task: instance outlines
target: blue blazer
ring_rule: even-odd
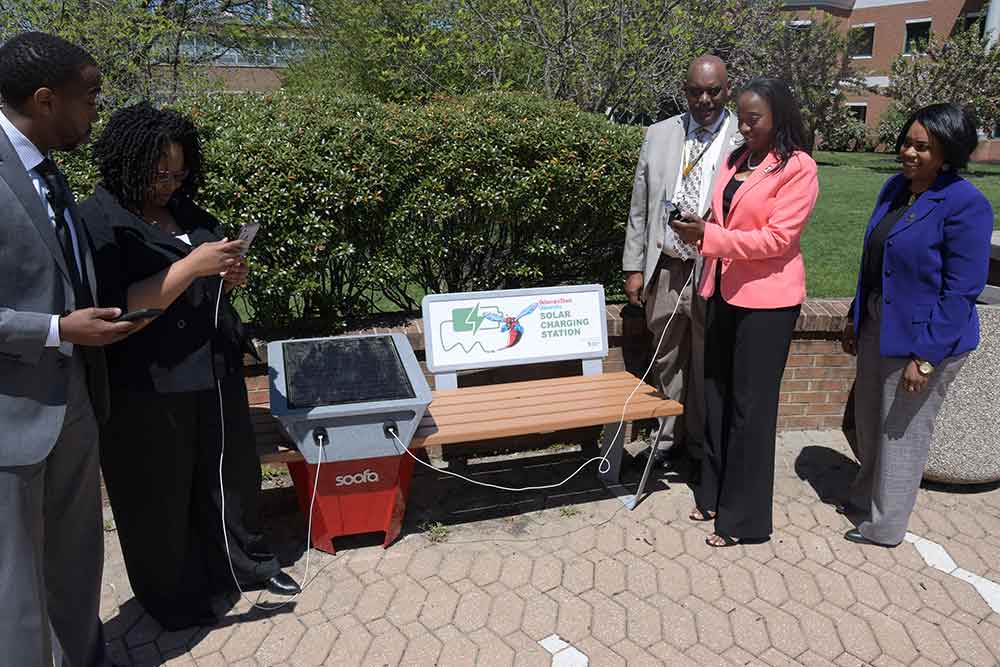
[[[979,319],[975,304],[986,283],[993,225],[993,213],[990,203],[973,185],[953,171],[940,175],[931,188],[920,196],[903,218],[895,224],[883,247],[882,308],[880,351],[883,357],[919,358],[936,365],[946,358],[974,350],[979,342]],[[865,234],[865,254],[872,230],[889,210],[893,201],[909,186],[909,180],[897,174],[883,186]],[[861,324],[868,295],[862,293],[860,270],[851,312],[856,334]]]

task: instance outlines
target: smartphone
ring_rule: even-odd
[[[133,322],[143,320],[152,319],[162,314],[163,310],[152,308],[145,309],[142,309],[123,314],[111,321],[116,323],[121,322]]]
[[[243,255],[245,258],[246,253],[259,230],[260,224],[252,222],[244,224],[241,228],[237,239],[246,242],[246,250],[244,250]]]

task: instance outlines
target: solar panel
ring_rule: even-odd
[[[383,401],[414,399],[415,394],[391,335],[355,338],[335,338],[301,341],[286,341],[282,346],[288,409],[302,409]]]

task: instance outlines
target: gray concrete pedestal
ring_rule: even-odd
[[[972,352],[949,390],[938,416],[924,478],[931,481],[956,484],[992,483],[1000,480],[1000,371],[1000,306],[979,305],[978,309],[981,322],[981,342],[979,348]]]

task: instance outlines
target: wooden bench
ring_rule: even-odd
[[[430,446],[442,446],[605,425],[601,451],[607,452],[621,418],[625,401],[639,381],[634,375],[624,371],[593,376],[579,376],[433,391],[433,400],[410,444],[411,451]],[[276,422],[270,415],[261,415],[255,419],[259,439],[258,450],[262,463],[284,463],[302,461],[302,456],[285,439]],[[625,412],[625,422],[678,415],[684,411],[680,403],[666,399],[650,385],[644,384],[633,396]],[[607,484],[616,485],[619,481],[624,427],[608,457],[613,469],[601,477]],[[620,494],[631,509],[637,502],[649,475],[645,475],[637,494]],[[253,407],[268,408],[265,392],[262,399]]]
[[[677,401],[668,400],[650,384],[639,385],[639,379],[627,372],[602,373],[600,361],[591,354],[582,360],[584,375],[549,379],[523,381],[472,387],[443,388],[457,383],[453,373],[443,383],[438,375],[432,402],[410,444],[410,450],[554,432],[585,427],[604,426],[600,449],[611,465],[606,473],[598,473],[600,479],[631,509],[638,503],[650,473],[648,464],[636,494],[628,494],[619,483],[625,430],[624,423],[682,414],[683,408]],[[301,455],[290,447],[276,421],[259,409],[268,407],[266,391],[251,392],[251,403],[254,407],[260,457],[263,463],[292,463],[303,460]],[[431,327],[426,326],[427,312],[425,307],[424,335],[429,337]],[[600,311],[604,315],[603,294],[601,290]],[[607,348],[605,330],[604,353]],[[632,399],[624,406],[631,393]]]

